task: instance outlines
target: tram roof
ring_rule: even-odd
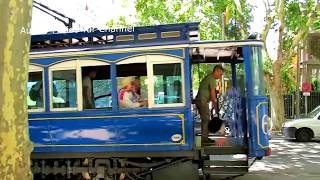
[[[119,29],[99,30],[83,31],[79,32],[57,33],[38,35],[33,35],[31,38],[31,54],[70,52],[114,49],[141,48],[156,48],[157,46],[178,47],[225,47],[230,46],[257,45],[261,45],[261,41],[253,40],[227,41],[199,41],[199,23],[195,22],[185,23],[150,26],[125,28]]]

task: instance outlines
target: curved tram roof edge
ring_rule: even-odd
[[[120,45],[104,47],[98,46],[100,47],[85,47],[67,48],[69,49],[62,48],[58,48],[42,49],[39,51],[30,51],[30,59],[35,59],[45,57],[68,56],[91,55],[89,54],[119,53],[136,51],[147,50],[169,49],[182,48],[219,48],[237,46],[247,46],[245,45],[254,46],[263,46],[263,42],[259,40],[239,40],[237,41],[187,41],[171,43],[155,43],[135,45]]]

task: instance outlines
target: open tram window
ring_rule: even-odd
[[[244,96],[246,91],[246,82],[245,73],[244,64],[242,63],[238,63],[240,64],[236,64],[237,85],[238,90],[239,89],[241,96]]]
[[[96,66],[82,67],[82,83],[83,105],[83,109],[96,109],[111,108],[112,106],[112,89],[110,75],[110,66],[108,65],[104,65],[102,66]]]
[[[146,63],[134,63],[130,64],[121,64],[117,65],[117,73],[118,89],[118,93],[119,107],[122,108],[132,108],[147,107],[147,102],[148,92],[146,80],[147,78],[147,67]]]
[[[52,72],[52,81],[53,83],[51,87],[51,100],[53,103],[53,108],[76,108],[77,106],[77,97],[76,76],[76,70],[57,70]]]
[[[154,91],[154,104],[168,104],[179,103],[183,103],[182,78],[181,63],[172,63],[168,64],[153,64],[153,69]]]
[[[264,86],[263,71],[263,64],[262,60],[261,47],[252,47],[251,49],[252,65],[252,69],[253,87],[253,95],[256,96],[260,96],[265,94],[264,90]]]
[[[43,82],[42,71],[37,71],[39,72],[29,72],[29,77],[27,85],[27,89],[28,93],[27,100],[28,109],[43,109],[44,107],[44,95]]]

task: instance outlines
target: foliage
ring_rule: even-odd
[[[252,20],[252,14],[251,14],[253,7],[249,5],[246,0],[210,0],[196,0],[192,1],[176,0],[136,0],[135,4],[138,22],[134,25],[148,25],[176,23],[195,21],[200,22],[200,37],[202,40],[243,39],[248,35],[247,30],[249,27],[248,23]],[[283,93],[295,90],[296,81],[293,79],[296,69],[291,65],[292,58],[297,53],[291,52],[294,39],[301,28],[306,25],[309,17],[309,13],[314,9],[315,4],[313,0],[302,1],[292,0],[285,0],[284,11],[285,15],[284,22],[285,26],[284,29],[282,50],[286,59],[281,68],[281,72],[280,76],[283,83]],[[279,20],[275,21],[273,20],[279,18],[277,12],[277,4],[279,4],[279,0],[276,0],[274,4],[270,4],[268,15],[272,16],[273,21],[271,27],[273,29],[279,29]],[[114,27],[116,23],[119,26],[127,26],[131,24],[126,21],[125,17],[121,16],[118,20],[113,20],[108,23],[108,27]],[[265,69],[267,74],[273,75],[271,58],[267,55],[265,58]],[[315,22],[311,25],[315,29],[320,29],[320,12],[317,12],[317,16]],[[210,67],[203,66],[205,72],[209,71]],[[224,14],[224,25],[222,20]],[[240,32],[241,29],[245,32]]]
[[[214,66],[213,64],[200,64],[193,66],[193,88],[194,86],[196,90],[199,86],[200,82],[205,76],[211,72],[212,72],[212,70]]]
[[[128,27],[132,25],[127,21],[125,16],[121,16],[117,19],[112,19],[106,23],[106,26],[109,28],[115,28],[124,27]]]
[[[199,10],[200,7],[198,5],[202,2],[199,0],[191,1],[171,0],[173,1],[155,0],[136,0],[136,4],[137,16],[140,22],[137,24],[142,25],[148,25],[161,24],[174,23],[190,21],[197,21],[199,17],[195,14],[200,11]]]
[[[281,91],[283,92],[290,93],[295,91],[296,89],[296,68],[293,68],[292,61],[288,61],[282,66],[281,71],[281,79],[283,83],[282,82],[282,86]]]
[[[251,13],[252,7],[244,0],[237,1],[233,0],[195,0],[191,1],[177,0],[136,0],[135,5],[137,13],[137,17],[138,21],[134,25],[142,26],[162,24],[166,24],[188,22],[200,22],[200,39],[205,40],[241,39],[247,38],[249,23],[252,19]],[[194,80],[194,87],[197,88],[201,79],[213,69],[213,65],[207,64],[202,64],[193,68]],[[109,27],[126,26],[130,25],[123,16],[118,19],[109,21],[106,25]]]
[[[309,0],[304,1],[304,2],[296,0],[275,0],[275,4],[268,4],[269,0],[265,0],[267,14],[266,15],[266,25],[262,34],[263,39],[265,42],[270,29],[275,29],[278,35],[277,48],[277,55],[276,59],[268,62],[267,66],[269,69],[272,64],[270,71],[264,75],[267,83],[270,94],[272,106],[272,118],[276,129],[281,128],[281,124],[284,119],[284,109],[282,93],[294,90],[295,82],[296,82],[294,65],[292,65],[293,60],[297,55],[297,49],[306,39],[309,32],[314,26],[314,24],[319,17],[320,3],[319,1]],[[267,53],[267,59],[271,59],[269,55]],[[283,82],[287,82],[284,89]]]
[[[234,0],[196,0],[192,1],[174,0],[170,1],[156,0],[136,0],[137,17],[139,20],[138,25],[151,25],[160,24],[177,23],[194,21],[195,22],[200,22],[200,36],[202,40],[225,39],[239,39],[243,36],[247,36],[248,23],[253,19],[250,13],[252,7],[247,4],[245,0],[240,0],[240,10],[244,13],[237,13],[237,8]],[[239,29],[241,27],[244,31],[243,35]],[[223,15],[227,16],[223,22]],[[224,38],[222,32],[226,32]],[[240,21],[242,21],[243,25],[240,25]],[[225,27],[225,31],[223,31],[223,27]]]
[[[317,17],[313,25],[313,29],[315,29],[319,30],[320,28],[320,12],[317,12]]]
[[[283,88],[281,88],[281,93],[287,93],[295,91],[295,87],[297,82],[296,79],[296,68],[292,68],[296,65],[291,63],[295,61],[293,61],[293,57],[298,56],[295,49],[297,45],[293,44],[298,34],[302,27],[305,27],[309,19],[309,14],[314,10],[315,6],[314,2],[309,0],[305,2],[294,0],[286,0],[284,8],[285,18],[284,23],[285,27],[284,28],[284,32],[282,35],[283,43],[281,47],[281,50],[284,55],[283,63],[282,64],[280,74],[281,79]],[[275,4],[269,4],[269,12],[276,20],[272,19],[273,21],[271,26],[271,30],[275,30],[275,31],[279,32],[279,25],[280,23],[278,17],[279,17],[278,12],[276,5],[278,1],[275,1]],[[273,76],[274,75],[272,71],[272,65],[274,61],[267,55],[265,58],[265,66],[266,73]],[[313,28],[316,27],[317,21],[312,25]],[[303,38],[301,40],[302,42],[306,34],[303,34]],[[319,12],[317,18],[320,19]],[[270,31],[267,28],[266,31]],[[271,21],[271,19],[268,20]]]
[[[314,3],[312,0],[308,0],[307,2],[296,1],[292,0],[287,0],[287,2],[285,8],[286,15],[285,18],[285,28],[284,41],[283,50],[287,52],[290,50],[294,38],[297,34],[299,30],[307,24],[308,18],[308,14],[312,11],[314,7]]]
[[[292,63],[297,51],[297,47],[305,38],[311,28],[320,29],[320,9],[317,5],[314,0],[307,0],[303,1],[297,0],[275,0],[271,5],[268,0],[264,0],[266,9],[266,13],[264,29],[262,33],[262,39],[265,43],[270,30],[276,30],[278,33],[278,38],[277,56],[276,60],[271,59],[269,54],[266,51],[265,62],[265,78],[267,81],[271,98],[276,100],[275,104],[277,112],[277,121],[281,122],[284,111],[281,102],[282,93],[295,90],[295,69]],[[246,39],[248,35],[247,31],[249,27],[248,23],[252,20],[252,16],[251,12],[253,7],[249,5],[247,0],[196,0],[192,1],[176,0],[135,0],[138,21],[138,25],[149,25],[173,23],[196,21],[200,22],[200,36],[202,40],[211,40],[216,39],[220,40],[227,39]],[[209,72],[213,67],[209,65],[201,65],[201,68],[194,68],[195,82],[201,74]],[[224,17],[224,22],[221,18]]]
[[[147,25],[162,24],[188,22],[200,22],[200,39],[205,40],[239,39],[245,38],[247,37],[248,23],[252,20],[252,16],[250,14],[252,7],[247,4],[245,0],[241,0],[238,8],[234,0],[197,0],[191,1],[175,0],[171,1],[155,0],[136,0],[137,17],[139,20],[138,25]],[[201,79],[208,73],[212,72],[213,65],[207,64],[201,64],[198,66],[194,66],[193,73],[194,81],[193,87],[197,88]]]

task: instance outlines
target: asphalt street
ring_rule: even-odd
[[[320,140],[314,140],[311,142],[302,143],[291,140],[286,140],[281,136],[274,136],[270,141],[270,146],[272,149],[272,155],[262,160],[257,160],[251,167],[248,174],[238,177],[232,179],[236,180],[293,180],[297,179],[310,180],[320,180]]]

